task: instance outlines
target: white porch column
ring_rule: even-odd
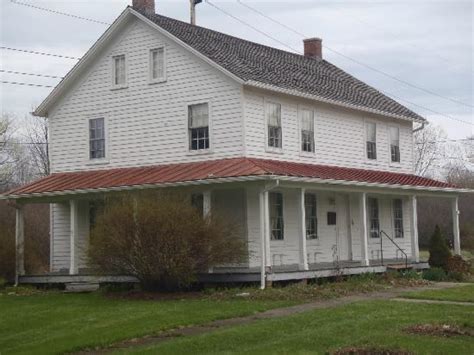
[[[18,285],[18,280],[19,276],[25,274],[24,259],[24,215],[23,206],[18,205],[16,208],[16,224],[15,237],[16,255],[16,259],[15,270],[16,268],[15,277],[15,285]]]
[[[458,197],[455,197],[452,201],[452,212],[453,226],[454,248],[454,253],[457,255],[461,255],[460,237],[459,218],[460,213],[458,203]]]
[[[203,192],[203,217],[207,217],[211,212],[211,191],[209,190]]]
[[[69,274],[73,275],[78,273],[77,247],[78,229],[78,205],[76,200],[70,200],[70,259],[70,263]]]
[[[367,196],[365,192],[360,194],[360,199],[361,227],[361,261],[363,266],[369,266],[368,240],[368,236],[367,215]]]
[[[412,259],[413,261],[418,263],[420,261],[419,254],[419,243],[418,230],[417,209],[417,199],[416,195],[413,195],[411,200],[412,204],[412,216],[411,220],[412,230],[411,240],[412,254]]]
[[[300,268],[304,270],[308,270],[307,250],[306,229],[305,201],[305,189],[301,187],[300,192],[299,202],[300,214],[300,223],[301,229],[300,227],[301,232],[300,237]]]
[[[266,191],[263,193],[264,203],[264,216],[265,216],[264,220],[265,242],[265,265],[268,270],[271,269],[272,265],[271,255],[270,248],[270,240],[271,240],[270,236],[271,232],[270,224],[270,220],[269,197],[269,193],[270,192]]]

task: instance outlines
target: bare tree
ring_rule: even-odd
[[[434,170],[438,167],[440,162],[439,160],[445,157],[445,146],[443,142],[447,137],[445,132],[439,126],[428,125],[423,129],[415,132],[414,136],[415,140],[414,154],[415,174],[422,176],[432,175]]]
[[[14,133],[12,116],[6,113],[2,113],[0,120],[0,189],[4,190],[12,182],[14,178],[15,170],[14,166],[16,162],[17,153],[16,155],[15,152],[16,149],[14,143],[13,135]]]
[[[39,176],[46,176],[50,174],[49,145],[48,122],[46,118],[38,117],[29,117],[27,121],[26,130],[26,134],[27,144],[30,156],[31,163]]]

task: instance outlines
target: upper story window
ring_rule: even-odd
[[[281,105],[276,103],[267,102],[266,107],[266,117],[268,129],[268,147],[273,148],[277,148],[282,149],[282,138],[281,115]]]
[[[113,86],[118,87],[122,87],[126,85],[126,60],[125,55],[118,55],[112,57],[113,73]]]
[[[160,82],[166,80],[165,55],[165,51],[164,47],[160,47],[162,48],[157,48],[150,51],[150,82]]]
[[[394,199],[393,202],[393,212],[394,230],[394,234],[395,238],[403,238],[404,234],[403,217],[403,201],[400,199]]]
[[[376,124],[372,122],[367,122],[366,125],[366,142],[367,158],[373,160],[377,159],[376,138]]]
[[[379,238],[380,227],[379,216],[379,207],[378,200],[375,198],[368,198],[368,204],[369,220],[370,234],[371,238]]]
[[[208,103],[202,103],[188,106],[188,115],[189,137],[189,149],[194,151],[198,150],[202,150],[209,149],[210,145],[209,130],[209,108]]]
[[[98,118],[94,119],[89,119],[89,155],[90,159],[96,159],[105,158],[105,135],[104,118]]]
[[[305,215],[306,235],[306,239],[317,239],[317,202],[315,194],[308,193],[304,195],[305,203]]]
[[[269,195],[270,222],[271,238],[273,240],[284,240],[284,231],[283,208],[283,197],[282,193],[274,192],[270,192]]]
[[[391,161],[394,162],[400,162],[400,144],[399,137],[400,133],[398,127],[390,127],[390,143]]]
[[[302,109],[299,112],[300,117],[301,133],[301,150],[304,152],[314,152],[314,113],[312,110]]]

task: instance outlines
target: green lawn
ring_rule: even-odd
[[[417,354],[441,354],[472,355],[474,351],[474,339],[468,336],[444,337],[408,334],[404,330],[407,326],[427,323],[456,324],[460,326],[474,327],[474,307],[445,305],[400,303],[395,301],[369,301],[331,309],[317,310],[298,315],[276,319],[259,321],[249,325],[235,327],[204,335],[186,338],[177,338],[157,345],[134,350],[139,353],[179,354],[183,353],[202,354],[206,353],[247,354],[291,354],[306,353],[324,354],[342,347],[376,347],[406,349]]]
[[[189,325],[209,322],[213,320],[252,314],[272,308],[289,305],[295,302],[283,301],[276,301],[218,300],[205,299],[166,301],[149,301],[109,299],[99,293],[91,294],[77,294],[47,293],[25,296],[0,294],[0,354],[27,353],[43,354],[60,353],[90,346],[102,346],[125,339],[156,333],[162,330]]]
[[[469,284],[471,285],[467,285],[449,289],[437,290],[431,290],[410,292],[403,295],[403,297],[408,298],[422,299],[437,300],[447,301],[470,302],[474,302],[474,284]]]

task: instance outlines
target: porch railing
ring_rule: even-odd
[[[383,250],[383,236],[384,236],[389,240],[390,240],[393,245],[404,255],[405,261],[405,268],[408,269],[408,256],[402,248],[395,242],[393,238],[390,237],[387,233],[382,230],[379,233],[380,238],[380,242],[381,260],[382,265],[384,265]]]

